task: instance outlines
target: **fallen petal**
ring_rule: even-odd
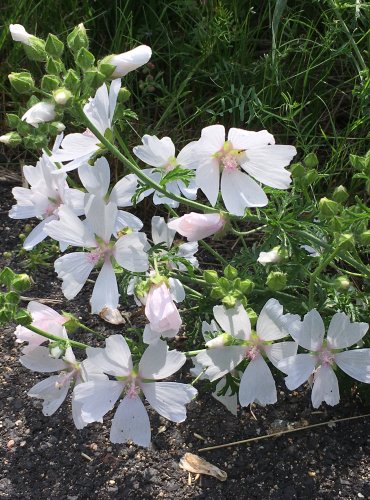
[[[225,481],[227,478],[227,473],[218,468],[217,466],[213,465],[202,458],[194,454],[190,453],[186,453],[180,460],[179,465],[183,470],[197,474],[203,474],[210,475],[216,478],[221,481]]]

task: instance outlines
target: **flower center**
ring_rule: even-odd
[[[325,366],[332,365],[335,359],[333,353],[328,349],[324,348],[319,354],[318,357],[321,365],[327,365]]]
[[[257,345],[252,345],[247,348],[245,353],[245,357],[250,360],[254,360],[259,354],[260,351]]]
[[[161,167],[164,172],[166,173],[171,171],[175,168],[177,164],[177,160],[176,157],[169,157],[166,164]]]
[[[109,243],[101,242],[98,247],[93,250],[90,252],[86,253],[86,260],[90,263],[95,265],[95,264],[101,260],[106,261],[110,260],[113,254],[113,249],[110,245]]]
[[[55,197],[56,198],[48,198],[50,202],[45,209],[44,214],[43,213],[44,218],[51,216],[51,215],[55,214],[56,211],[60,206],[62,204],[62,200],[58,193],[57,193]]]
[[[220,151],[219,151],[213,156],[219,160],[223,169],[230,172],[235,171],[239,169],[239,162],[240,150],[234,149],[232,144],[230,141],[226,141]]]
[[[81,368],[77,367],[73,367],[62,375],[62,373],[55,384],[56,389],[61,389],[68,383],[69,385],[72,379],[74,379],[75,380],[79,374]]]

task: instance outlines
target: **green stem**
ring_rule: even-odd
[[[228,265],[230,263],[223,257],[207,243],[203,240],[199,240],[199,244],[202,246],[210,253],[216,258],[224,265]]]
[[[182,285],[184,288],[184,289],[198,298],[203,298],[203,295],[190,287],[182,283]]]
[[[78,326],[84,330],[89,332],[98,337],[105,340],[105,336],[81,323],[78,323]]]
[[[230,228],[230,232],[231,232],[236,235],[240,236],[244,236],[252,234],[261,230],[269,226],[266,224],[263,225],[248,231],[244,232],[239,231],[233,228]]]
[[[89,346],[89,345],[68,339],[63,338],[52,334],[36,327],[31,324],[26,326],[26,328],[44,337],[54,341],[61,342],[76,348],[85,349],[91,346]]]
[[[185,356],[187,357],[191,357],[195,356],[200,353],[206,350],[204,349],[199,349],[201,350],[190,351],[184,352]]]
[[[309,285],[309,289],[308,306],[310,310],[314,308],[314,300],[315,284],[316,280],[320,274],[327,266],[338,254],[341,248],[342,247],[338,246],[327,256],[310,276]]]

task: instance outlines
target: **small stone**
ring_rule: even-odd
[[[109,485],[115,485],[115,480],[112,479],[108,481]]]
[[[18,420],[15,422],[15,426],[17,426],[17,427],[21,425],[22,424],[22,420]]]
[[[308,471],[308,475],[311,477],[315,477],[316,476],[316,472],[314,471]]]
[[[360,492],[357,494],[358,499],[359,498],[365,498],[363,494]]]
[[[96,451],[97,451],[98,447],[99,446],[95,443],[91,443],[90,448],[91,450]]]
[[[10,449],[14,446],[15,442],[12,438],[11,441],[10,439],[7,443],[7,448]]]

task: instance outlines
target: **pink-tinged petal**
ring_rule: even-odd
[[[328,329],[327,337],[328,347],[331,349],[341,349],[349,347],[358,342],[362,339],[368,330],[369,326],[368,323],[361,323],[359,322],[351,323],[349,318],[344,312],[338,312],[333,316]]]
[[[42,411],[45,416],[50,416],[54,414],[63,403],[67,395],[70,385],[68,384],[59,384],[60,380],[60,375],[55,375],[57,376],[52,376],[38,383],[31,388],[28,393],[28,396],[41,399],[43,400],[43,409]]]
[[[152,329],[150,325],[151,324],[146,324],[143,333],[143,342],[147,344],[150,344],[159,340],[161,336],[168,337],[166,338],[171,338],[175,337],[178,332],[176,331],[169,334],[167,334],[169,332],[164,332],[167,333],[163,336],[163,332],[159,332]]]
[[[222,404],[235,416],[237,416],[237,406],[238,402],[237,397],[237,393],[232,394],[230,387],[229,387],[224,395],[217,395],[224,387],[226,383],[226,379],[223,378],[217,383],[215,392],[211,393],[213,397]]]
[[[132,363],[131,353],[126,341],[122,335],[116,334],[117,335],[112,335],[106,339],[106,348],[95,348],[89,347],[86,351],[90,366],[96,366],[98,371],[100,371],[109,375],[120,377],[125,376],[129,376],[133,368]]]
[[[55,216],[50,216],[42,221],[36,226],[32,230],[24,241],[23,246],[26,250],[30,250],[34,248],[37,244],[44,240],[48,235],[46,234],[45,229],[46,224],[50,223],[50,222],[55,220]]]
[[[78,169],[78,173],[81,181],[83,185],[88,192],[97,196],[97,197],[104,198],[109,188],[110,180],[110,168],[108,162],[104,157],[100,157],[100,158],[96,160],[93,166],[92,166],[87,163],[82,164]]]
[[[102,199],[92,195],[86,195],[85,202],[85,207],[86,219],[96,235],[103,239],[104,242],[109,243],[110,240],[113,233],[118,211],[117,206],[113,203],[106,204]]]
[[[97,246],[97,245],[94,235],[89,226],[83,223],[70,208],[63,204],[58,211],[59,220],[54,220],[48,223],[44,230],[46,234],[57,241],[62,241],[71,245],[75,246],[92,248]]]
[[[101,422],[104,415],[113,408],[116,402],[124,389],[125,383],[121,381],[105,380],[96,379],[91,381],[85,382],[77,385],[74,390],[74,399],[81,409],[81,417],[85,423],[97,422]]]
[[[291,173],[283,167],[288,166],[293,158],[297,153],[295,147],[283,145],[272,145],[255,149],[251,148],[244,153],[240,162],[243,169],[250,175],[260,182],[271,187],[281,189],[288,189],[291,182]]]
[[[250,177],[246,174],[238,170],[228,171],[224,169],[221,179],[221,193],[225,206],[229,212],[235,215],[243,216],[246,208],[249,207],[261,207],[267,205],[268,199],[262,188]]]
[[[54,264],[58,277],[63,280],[62,289],[63,293],[68,300],[70,300],[76,296],[82,288],[95,265],[93,261],[89,259],[90,254],[83,252],[72,252],[57,259]]]
[[[184,384],[172,382],[155,382],[151,383],[142,383],[141,387],[149,404],[161,415],[171,421],[176,422],[183,422],[186,418],[186,410],[185,405],[191,402],[191,401],[197,394],[197,390],[189,384]]]
[[[271,341],[280,339],[285,337],[289,334],[285,328],[285,322],[289,320],[291,322],[299,320],[301,318],[297,315],[283,315],[283,306],[275,299],[270,299],[264,306],[258,318],[256,328],[257,334],[259,338],[265,341]]]
[[[346,373],[353,378],[364,383],[370,384],[370,348],[365,348],[363,349],[355,349],[341,352],[334,355],[335,361],[338,366]]]
[[[242,346],[224,346],[226,347],[208,349],[198,354],[195,359],[203,368],[207,368],[204,375],[212,382],[229,373],[238,366],[243,359],[245,354],[246,348]]]
[[[220,214],[200,214],[191,212],[179,218],[173,219],[168,223],[168,227],[176,231],[183,236],[187,237],[188,241],[191,242],[197,241],[205,238],[221,230],[225,226],[225,221]]]
[[[309,376],[314,372],[317,359],[317,357],[310,354],[300,354],[291,356],[284,359],[278,363],[278,368],[282,371],[288,375],[285,379],[286,385],[288,389],[293,390],[301,385],[308,380]]]
[[[321,317],[317,310],[313,309],[304,316],[303,321],[295,320],[291,322],[289,320],[284,323],[286,328],[293,339],[301,346],[310,351],[319,351],[321,348],[323,343],[325,332],[325,327]]]
[[[143,272],[147,270],[149,266],[148,256],[146,252],[149,248],[146,235],[143,233],[130,233],[119,238],[114,247],[114,256],[117,261],[123,268],[133,272]]]
[[[247,150],[264,146],[275,144],[274,136],[265,130],[260,131],[256,132],[254,131],[249,131],[237,128],[230,128],[228,135],[228,140],[231,142],[234,149],[238,149]]]
[[[117,282],[114,270],[111,261],[105,261],[95,283],[92,296],[90,300],[91,306],[91,312],[94,314],[98,314],[106,307],[112,309],[116,309],[119,302],[119,296]]]
[[[196,173],[196,185],[200,188],[207,198],[212,206],[216,204],[219,192],[219,179],[220,173],[218,160],[211,157],[208,162],[201,165],[197,168]]]
[[[275,382],[270,370],[262,356],[259,355],[249,363],[245,370],[240,382],[239,393],[239,401],[242,406],[247,406],[254,402],[255,402],[263,406],[267,404],[274,404],[277,400],[277,394]]]
[[[155,285],[151,287],[147,297],[145,308],[145,313],[150,323],[151,329],[161,333],[170,330],[179,330],[182,323],[181,318],[171,296],[170,292],[165,283],[160,284],[162,285]]]
[[[175,350],[169,351],[167,343],[159,339],[158,341],[149,345],[142,356],[139,365],[139,372],[141,377],[145,379],[156,380],[167,378],[179,370],[183,366],[186,361],[186,356],[182,353]]]
[[[239,303],[233,308],[228,309],[223,306],[215,306],[213,309],[213,313],[215,318],[217,322],[221,327],[223,331],[230,334],[234,337],[243,340],[248,340],[250,336],[251,332],[251,325],[249,317],[245,310],[243,306]]]
[[[159,216],[153,216],[151,221],[152,239],[155,245],[162,243],[166,243],[165,244],[169,249],[173,242],[176,231],[169,228],[164,218]]]
[[[311,398],[313,407],[318,408],[324,400],[328,405],[333,406],[338,404],[340,400],[338,381],[336,376],[332,368],[328,365],[322,365],[317,368],[314,377],[314,381]]]
[[[24,367],[36,372],[46,373],[58,371],[66,369],[66,363],[61,359],[57,359],[50,356],[49,349],[46,347],[39,346],[34,348],[31,352],[20,357],[20,362]]]
[[[297,355],[298,343],[290,341],[285,341],[287,342],[282,342],[265,345],[264,344],[263,349],[266,354],[268,358],[274,366],[278,368],[278,363],[282,360],[289,357]]]
[[[135,174],[129,174],[124,177],[117,182],[113,188],[109,197],[109,201],[115,203],[119,207],[125,207],[132,206],[132,197],[137,189],[138,179]]]
[[[148,447],[150,446],[151,435],[150,422],[147,412],[140,398],[138,397],[134,397],[126,396],[118,407],[113,419],[110,434],[110,441],[113,443],[121,444],[130,440],[139,446]]]

